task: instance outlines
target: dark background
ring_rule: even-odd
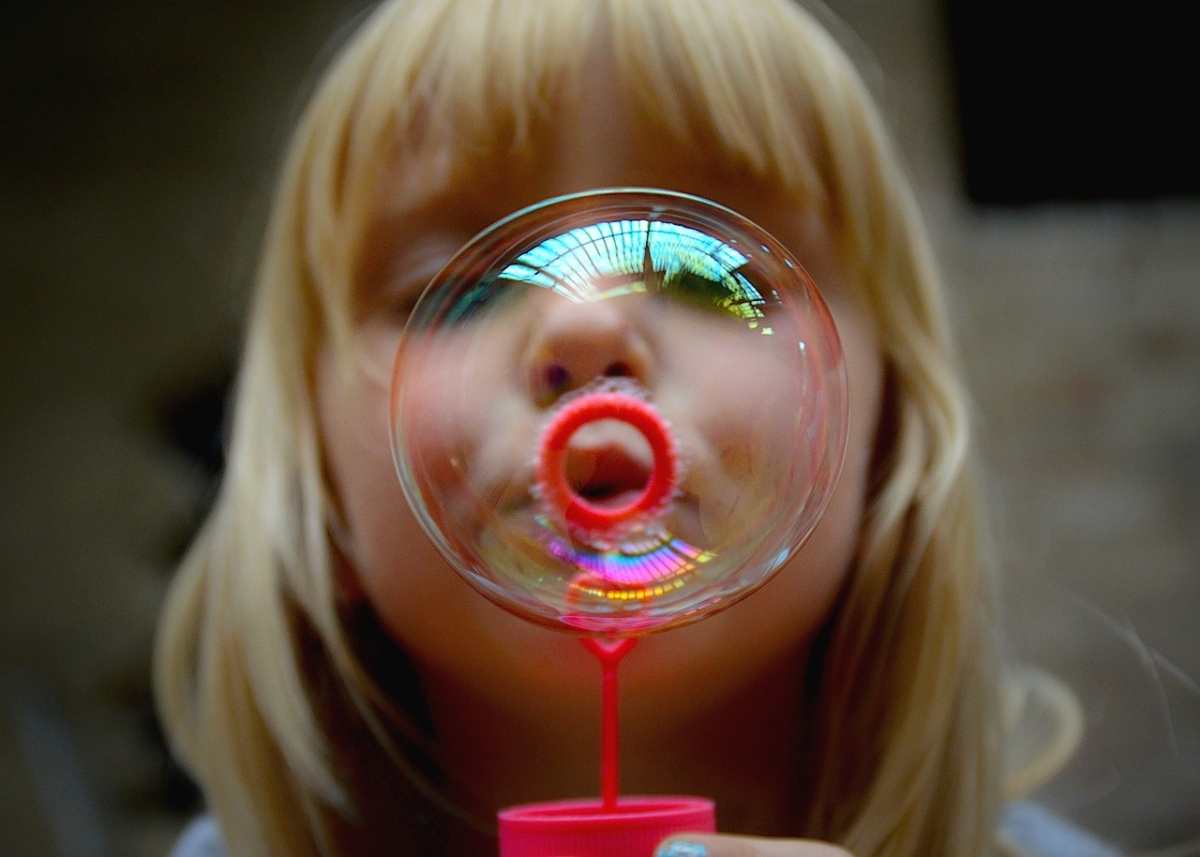
[[[314,72],[360,6],[323,0],[124,3],[47,3],[7,8],[0,34],[0,378],[0,557],[0,855],[163,855],[194,805],[194,793],[167,761],[155,731],[147,677],[150,638],[164,585],[210,494],[220,457],[215,431],[278,154]],[[1200,823],[1200,453],[1200,230],[1194,113],[1196,70],[1181,13],[1161,1],[1110,12],[1101,4],[838,0],[831,5],[859,37],[851,37],[912,167],[946,272],[983,438],[1014,650],[1069,680],[1088,709],[1089,736],[1062,779],[1037,795],[1064,817],[1125,848],[1194,855]]]
[[[1200,60],[1196,58],[1194,18],[1186,4],[1157,0],[1122,5],[1020,0],[946,0],[946,27],[954,70],[964,183],[970,198],[985,204],[1020,204],[1056,200],[1136,199],[1200,193],[1200,125],[1195,114],[1196,87],[1200,80]]]

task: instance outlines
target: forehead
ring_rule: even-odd
[[[562,97],[521,135],[495,133],[490,129],[444,134],[440,140],[415,148],[395,147],[380,180],[371,224],[376,231],[417,227],[432,215],[470,236],[514,211],[550,198],[595,189],[621,187],[661,188],[707,198],[740,212],[773,232],[795,217],[813,215],[823,208],[823,201],[773,171],[751,168],[745,157],[708,134],[682,131],[637,103],[607,75],[600,74],[583,97]]]
[[[630,111],[624,112],[592,101],[572,109],[525,147],[501,146],[465,150],[451,146],[396,156],[381,184],[379,204],[368,230],[360,286],[369,293],[415,259],[424,262],[431,255],[447,258],[487,226],[518,210],[553,197],[601,188],[642,187],[677,191],[706,198],[732,209],[755,222],[787,246],[828,293],[840,290],[844,278],[834,256],[826,221],[816,204],[778,180],[754,175],[727,152],[669,136],[667,130],[650,126]]]
[[[716,127],[722,123],[677,89],[675,99],[652,95],[618,66],[611,52],[591,49],[570,78],[541,93],[538,103],[517,104],[488,100],[469,109],[441,114],[441,121],[420,128],[420,135],[396,138],[375,190],[376,200],[362,246],[362,274],[391,268],[415,243],[434,239],[442,247],[457,242],[455,249],[489,225],[518,210],[553,197],[604,188],[627,187],[659,188],[705,197],[741,213],[772,233],[809,268],[826,268],[830,253],[823,187],[774,159],[763,160]],[[745,128],[746,136],[762,140],[765,128]],[[680,119],[685,103],[688,120]]]
[[[555,16],[527,7],[504,27],[527,35],[515,43],[534,50],[516,50],[506,39],[502,51],[493,38],[474,43],[479,28],[460,29],[461,16],[446,16],[435,31],[440,50],[430,52],[410,88],[398,94],[404,107],[383,150],[386,163],[365,165],[374,198],[363,249],[374,253],[380,239],[436,217],[468,237],[509,213],[551,197],[605,187],[657,187],[706,197],[739,211],[785,240],[765,210],[824,211],[827,193],[813,157],[812,125],[799,71],[775,57],[775,76],[750,73],[780,51],[780,28],[764,25],[769,16],[748,11],[745,18],[719,7],[745,26],[731,26],[726,36],[699,41],[684,17],[634,7],[619,14],[607,5],[570,0],[554,4]]]

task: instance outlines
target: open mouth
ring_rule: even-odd
[[[596,507],[611,509],[625,506],[633,502],[645,492],[651,476],[651,467],[648,458],[648,446],[642,455],[623,445],[607,444],[599,447],[569,447],[564,464],[565,477],[568,485],[577,495]]]

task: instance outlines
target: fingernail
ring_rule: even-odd
[[[704,845],[697,843],[680,840],[674,840],[660,847],[655,857],[707,857],[708,853]]]

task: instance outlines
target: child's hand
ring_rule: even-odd
[[[674,837],[664,841],[655,852],[655,857],[852,857],[847,851],[830,843],[811,840],[719,835],[689,835],[685,837]]]

